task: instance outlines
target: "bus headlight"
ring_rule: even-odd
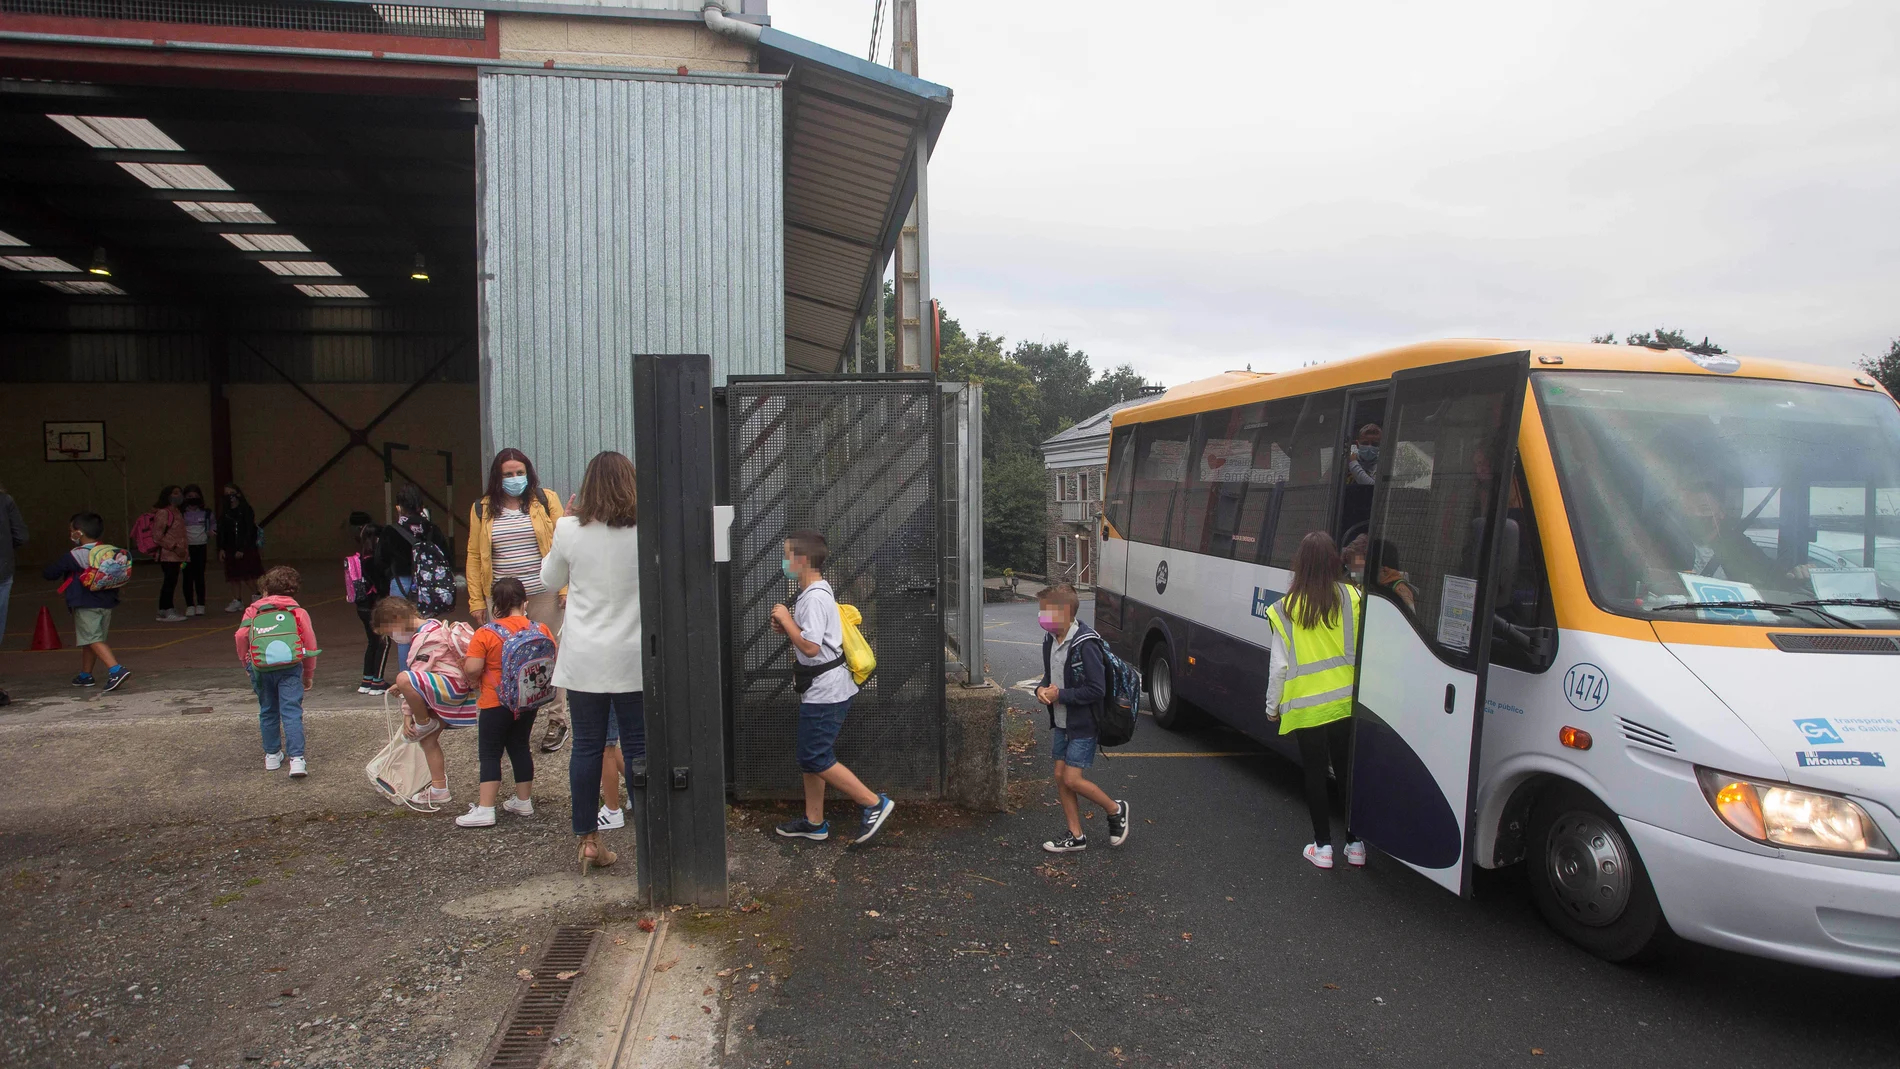
[[[1779,783],[1758,781],[1698,767],[1697,777],[1706,799],[1725,824],[1742,836],[1761,843],[1823,853],[1889,859],[1900,856],[1863,807],[1842,796],[1802,789]]]

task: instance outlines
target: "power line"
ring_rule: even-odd
[[[870,62],[876,63],[880,44],[882,15],[884,6],[884,0],[876,0],[874,10],[873,24],[871,30],[869,52],[867,58]]]

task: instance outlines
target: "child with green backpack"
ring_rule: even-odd
[[[302,583],[299,571],[288,566],[274,566],[258,582],[263,596],[247,608],[235,635],[238,657],[250,672],[260,708],[260,725],[267,772],[280,769],[288,755],[290,777],[301,778],[307,774],[303,712],[303,695],[314,682],[315,658],[319,653],[310,617],[294,598]]]

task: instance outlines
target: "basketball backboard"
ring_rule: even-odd
[[[105,425],[103,421],[59,422],[44,421],[45,460],[51,462],[74,461],[98,461],[106,459],[106,438]]]

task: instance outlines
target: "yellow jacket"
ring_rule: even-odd
[[[470,612],[485,611],[490,588],[493,582],[493,564],[492,523],[488,497],[484,496],[470,510],[465,571]],[[565,513],[559,497],[553,490],[543,487],[541,491],[543,501],[527,502],[528,514],[534,528],[540,554],[545,558],[552,543],[555,521]]]

